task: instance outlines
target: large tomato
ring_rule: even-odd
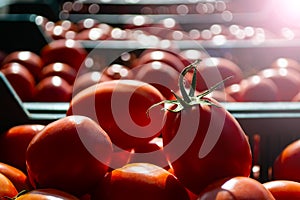
[[[244,200],[248,199],[257,200],[275,200],[275,199],[271,193],[271,192],[266,189],[262,184],[254,179],[247,177],[230,177],[232,178],[227,178],[221,179],[209,185],[203,190],[199,196],[198,200],[212,199],[217,200]]]
[[[164,150],[173,168],[175,176],[191,191],[197,194],[209,184],[219,179],[231,176],[249,176],[252,163],[252,156],[250,146],[246,136],[236,119],[224,108],[216,101],[204,96],[211,91],[209,90],[195,97],[193,93],[187,94],[181,81],[179,82],[183,98],[177,96],[177,101],[164,101],[172,105],[166,108],[164,127],[162,131]],[[191,69],[197,70],[193,63],[182,72],[182,77]],[[197,88],[193,83],[192,88]]]
[[[300,183],[298,182],[286,180],[274,180],[267,182],[263,183],[263,186],[269,190],[272,194],[276,200],[289,200],[287,199],[299,200],[300,198]]]
[[[147,111],[150,106],[163,100],[164,99],[161,93],[154,87],[147,83],[139,81],[122,79],[120,80],[116,80],[103,82],[90,87],[82,91],[73,97],[66,115],[70,115],[74,114],[87,116],[98,122],[101,127],[108,133],[113,143],[123,149],[128,149],[147,144],[150,140],[159,135],[162,127],[161,122],[163,117],[163,113],[157,110],[150,111],[148,117]]]
[[[70,193],[74,195],[82,195],[88,193],[91,188],[102,178],[107,171],[112,151],[112,144],[108,136],[101,127],[92,120],[87,117],[81,116],[69,116],[57,120],[49,124],[32,139],[27,149],[26,156],[26,161],[28,174],[30,181],[35,188],[53,188],[62,190]]]
[[[285,147],[279,155],[278,155],[273,164],[273,171],[272,169],[273,174],[273,178],[276,180],[290,180],[300,182],[300,175],[298,171],[300,167],[300,140],[296,140]]]
[[[38,124],[25,124],[21,125],[18,125],[11,128],[2,134],[0,136],[0,161],[6,163],[15,167],[23,171],[24,172],[26,172],[26,158],[25,160],[26,155],[26,151],[29,144],[33,137],[44,128],[44,125]]]
[[[185,189],[174,175],[162,168],[158,166],[152,164],[146,163],[131,163],[119,168],[107,173],[103,182],[96,190],[94,195],[92,195],[92,199],[95,200],[103,199],[108,200],[120,200],[118,199],[127,200],[171,200],[176,199],[185,200],[189,200],[188,195]]]
[[[37,190],[32,190],[24,194],[18,196],[15,200],[55,200],[78,200],[80,199],[66,192],[55,189],[35,189]]]

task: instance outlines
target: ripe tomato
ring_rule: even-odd
[[[298,172],[298,170],[300,166],[300,158],[299,160],[300,154],[300,140],[296,140],[285,147],[277,157],[274,162],[273,165],[273,171],[272,169],[273,174],[273,178],[276,180],[288,180],[300,182],[300,175]]]
[[[0,198],[10,197],[11,198],[15,197],[18,193],[18,192],[14,185],[13,184],[6,176],[1,173],[0,174]]]
[[[136,65],[137,67],[145,64],[151,62],[155,61],[159,61],[167,64],[171,66],[179,72],[184,68],[184,64],[177,54],[177,56],[173,53],[165,50],[157,49],[155,50],[147,50],[142,53],[139,58]]]
[[[182,80],[180,80],[179,85],[183,97],[177,97],[177,101],[165,101],[167,104],[162,133],[164,146],[164,150],[170,163],[173,168],[175,176],[183,183],[185,187],[195,194],[199,194],[201,190],[209,184],[219,179],[231,176],[249,176],[252,163],[252,156],[250,146],[246,136],[236,119],[224,108],[216,101],[204,96],[211,91],[206,91],[195,97],[193,93],[187,94],[184,87]],[[195,63],[183,70],[182,77],[192,69],[196,70]],[[197,88],[194,83],[191,88]]]
[[[161,93],[154,87],[147,83],[141,82],[142,81],[120,79],[122,80],[118,80],[108,81],[97,84],[86,89],[75,95],[71,101],[70,106],[67,112],[67,116],[73,114],[87,116],[98,122],[101,127],[107,132],[114,144],[123,149],[129,149],[146,144],[152,139],[160,134],[163,113],[158,110],[149,112],[149,116],[147,116],[147,111],[150,106],[164,99]]]
[[[0,173],[6,176],[13,184],[17,190],[19,192],[23,190],[28,190],[32,189],[26,174],[18,169],[14,167],[1,162],[0,163]]]
[[[26,172],[26,160],[25,158],[28,145],[34,136],[44,128],[44,125],[36,124],[26,124],[22,125],[18,125],[11,128],[2,134],[0,136],[0,161],[6,163],[15,167],[23,171],[24,172]]]
[[[13,62],[15,63],[8,63],[6,64],[2,67],[1,71],[5,76],[12,86],[15,91],[22,101],[30,101],[33,99],[35,83],[34,77],[32,75],[23,65]]]
[[[74,96],[79,92],[82,90],[87,88],[100,82],[109,81],[107,80],[112,80],[111,78],[104,74],[98,71],[89,71],[91,72],[87,72],[77,77],[73,85],[73,96]]]
[[[27,68],[30,73],[32,73],[32,74],[36,80],[39,76],[41,70],[43,66],[43,62],[40,56],[30,51],[15,51],[7,55],[3,61],[3,64],[11,63],[12,62],[16,62],[22,65],[26,68]]]
[[[169,65],[159,61],[153,61],[140,66],[134,69],[134,70],[138,70],[135,72],[135,79],[138,80],[146,82],[152,85],[158,89],[164,96],[167,100],[174,96],[173,95],[171,91],[171,90],[176,91],[178,90],[178,85],[177,83],[179,75],[179,72]]]
[[[200,62],[197,75],[197,90],[199,91],[203,91],[211,87],[216,83],[221,81],[229,77],[232,79],[228,79],[225,83],[224,81],[224,87],[228,87],[230,85],[238,83],[243,79],[243,73],[239,66],[230,60],[224,58],[218,57],[210,57],[208,58],[203,58],[202,62]]]
[[[42,48],[41,53],[41,57],[44,63],[44,65],[47,65],[51,63],[58,62],[66,63],[72,67],[73,67],[77,72],[80,67],[84,61],[87,55],[87,53],[84,48],[83,48],[79,42],[70,39],[64,40],[66,39],[59,39],[61,40],[56,40],[51,42]]]
[[[70,101],[72,93],[72,87],[67,81],[62,78],[58,76],[48,76],[50,77],[46,77],[43,79],[36,85],[35,90],[34,100],[36,101],[45,102],[66,102]]]
[[[212,199],[217,200],[239,200],[250,199],[257,200],[261,199],[268,200],[275,200],[275,199],[271,193],[259,182],[254,179],[247,177],[241,177],[237,176],[239,177],[234,177],[221,179],[209,185],[208,186],[207,188],[203,190],[199,196],[198,200]]]
[[[261,76],[255,75],[253,75],[242,81],[241,80],[240,86],[241,84],[241,90],[239,95],[240,99],[240,101],[245,102],[274,102],[279,100],[279,94],[277,85],[270,79],[265,78]]]
[[[63,191],[62,191],[55,189],[35,189],[37,190],[32,190],[28,192],[17,197],[15,200],[54,200],[52,199],[59,200],[79,200],[78,198],[74,196]]]
[[[155,165],[147,163],[134,163],[125,165],[121,168],[116,169],[106,174],[105,178],[102,184],[97,188],[95,194],[91,196],[93,200],[103,199],[108,200],[117,200],[121,199],[126,200],[154,200],[174,200],[172,199],[189,200],[188,195],[185,189],[181,184],[176,177],[164,169]]]
[[[300,90],[299,88],[300,84],[299,77],[300,74],[296,71],[283,68],[269,68],[261,71],[258,75],[260,75],[264,77],[272,80],[276,85],[278,89],[279,101],[291,101],[293,97],[294,97],[298,94]]]
[[[289,199],[298,200],[300,199],[300,183],[298,182],[286,180],[275,180],[271,181],[263,183],[264,187],[268,189],[272,194],[276,200],[285,200]]]
[[[46,77],[53,76],[58,76],[62,78],[67,81],[70,85],[72,85],[76,77],[77,73],[75,69],[74,69],[69,65],[64,63],[58,62],[54,63],[52,63],[46,66],[44,66],[40,74],[40,80]]]
[[[300,72],[300,64],[297,60],[290,58],[281,57],[281,58],[276,59],[271,65],[272,68],[278,68],[293,69],[299,72]]]
[[[69,116],[57,120],[49,124],[33,138],[28,147],[26,154],[26,160],[28,176],[34,188],[53,188],[62,190],[70,193],[74,195],[82,195],[88,193],[91,188],[102,178],[107,171],[112,151],[112,144],[108,136],[101,127],[92,120],[83,116]]]
[[[117,63],[113,64],[112,64],[107,67],[102,71],[103,75],[104,75],[114,80],[119,79],[131,79],[133,78],[133,74],[129,67],[126,66],[121,64],[115,64]]]

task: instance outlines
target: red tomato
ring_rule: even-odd
[[[87,55],[86,51],[81,45],[78,41],[70,40],[72,39],[66,39],[68,40],[60,39],[62,40],[57,40],[53,41],[42,48],[41,53],[41,57],[45,65],[56,62],[60,62],[65,63],[69,65],[75,69],[77,71],[78,71],[85,59]]]
[[[26,152],[28,145],[34,136],[44,128],[44,125],[34,124],[24,124],[26,125],[21,125],[15,126],[11,128],[4,133],[0,135],[0,161],[6,163],[15,167],[23,171],[24,172],[26,172],[26,167],[25,158]]]
[[[197,85],[197,90],[202,91],[207,89],[211,87],[215,84],[231,76],[233,78],[231,78],[224,82],[224,87],[226,87],[233,84],[239,83],[243,78],[243,73],[239,66],[230,60],[224,58],[218,57],[211,57],[207,58],[204,58],[200,64],[198,68],[197,79],[198,80]]]
[[[242,85],[239,83],[235,83],[237,84],[233,84],[229,86],[225,87],[225,89],[224,89],[226,94],[227,94],[234,98],[237,102],[241,102],[242,100],[242,95],[241,97],[242,89]]]
[[[142,81],[120,79],[120,80],[106,81],[90,87],[86,89],[74,96],[66,115],[72,115],[72,114],[88,116],[97,122],[108,134],[114,144],[123,149],[130,149],[136,146],[147,144],[152,139],[160,134],[162,117],[163,113],[159,111],[160,107],[150,112],[148,117],[147,115],[147,111],[150,106],[164,99],[161,93],[154,87],[147,83],[141,82]]]
[[[219,200],[236,200],[253,199],[257,200],[261,199],[268,200],[275,200],[275,199],[271,193],[259,182],[254,179],[247,177],[234,177],[230,178],[227,178],[219,180],[218,180],[210,185],[205,189],[203,190],[199,196],[198,200],[210,199]]]
[[[171,91],[171,90],[176,91],[178,90],[178,86],[177,81],[178,83],[179,72],[169,65],[159,61],[153,61],[140,66],[139,67],[134,69],[134,70],[138,70],[135,72],[135,79],[138,80],[149,83],[155,87],[163,94],[166,99],[170,99],[173,95]]]
[[[96,19],[90,18],[85,18],[80,20],[76,23],[79,30],[79,32],[84,30],[97,27],[100,23],[100,21]]]
[[[35,189],[37,190],[32,190],[28,192],[17,197],[15,200],[54,200],[52,199],[59,200],[78,200],[80,199],[76,197],[63,191],[62,191],[55,189]]]
[[[39,76],[39,74],[43,66],[43,62],[40,56],[30,51],[16,51],[7,55],[3,62],[3,64],[14,62],[16,62],[22,65],[28,69],[28,70],[34,77],[36,80]]]
[[[273,178],[276,180],[288,180],[300,182],[300,173],[299,175],[298,170],[300,167],[300,158],[299,160],[300,154],[300,140],[296,140],[285,147],[277,157],[273,164]]]
[[[2,174],[8,178],[13,184],[17,190],[19,192],[21,192],[23,190],[28,190],[32,189],[26,174],[18,169],[14,167],[1,162],[0,163],[0,174]]]
[[[179,72],[181,72],[185,65],[184,64],[179,57],[179,56],[174,55],[174,53],[168,51],[162,50],[147,50],[141,54],[139,58],[136,67],[140,66],[150,62],[157,61],[159,61],[167,64],[171,66]]]
[[[35,90],[34,100],[36,101],[45,102],[66,102],[70,101],[72,93],[72,87],[67,81],[62,78],[58,76],[48,76],[50,77],[46,77],[43,79],[36,85]]]
[[[32,75],[24,66],[18,63],[6,63],[8,64],[4,65],[1,71],[5,76],[12,86],[15,91],[22,101],[30,101],[33,99],[35,83],[34,77]]]
[[[298,200],[300,199],[300,183],[298,182],[286,180],[275,180],[271,181],[263,183],[264,187],[268,189],[272,194],[276,200],[285,200],[289,199]]]
[[[0,174],[0,198],[4,197],[8,197],[12,198],[16,196],[18,193],[17,189],[15,187],[11,181],[4,175],[1,172]]]
[[[131,79],[133,78],[133,74],[129,67],[126,66],[121,64],[111,64],[111,65],[105,68],[102,73],[107,76],[114,80],[119,79]]]
[[[300,63],[297,61],[291,58],[286,58],[282,57],[277,59],[271,64],[271,67],[276,68],[295,69],[293,70],[295,70],[299,72],[300,72]]]
[[[241,87],[240,96],[240,101],[245,102],[274,102],[279,100],[279,94],[277,85],[270,79],[265,78],[261,76],[255,75],[253,75],[244,80],[240,83]]]
[[[65,191],[78,196],[88,193],[103,176],[107,171],[112,152],[112,144],[109,137],[101,127],[89,118],[82,116],[68,116],[55,121],[49,124],[33,138],[28,147],[26,154],[26,160],[28,176],[34,188],[53,188]]]
[[[290,70],[282,68],[277,69],[275,68],[270,68],[262,70],[262,71],[258,74],[264,77],[272,80],[276,85],[278,89],[279,101],[291,101],[293,97],[294,97],[299,93],[300,89],[300,83],[299,78],[300,74],[296,71],[294,70]]]
[[[236,119],[224,108],[216,101],[204,96],[196,98],[193,94],[187,94],[181,80],[179,84],[184,99],[178,98],[178,102],[167,102],[167,108],[173,111],[166,110],[164,121],[164,127],[162,131],[164,150],[177,178],[183,183],[185,187],[195,194],[199,194],[201,190],[209,184],[219,179],[231,176],[249,176],[251,171],[252,157],[250,146],[247,137]],[[192,69],[196,70],[196,66],[190,66],[185,69]],[[197,86],[193,84],[193,89]]]
[[[48,65],[43,67],[42,72],[41,70],[40,80],[46,77],[53,76],[58,76],[62,78],[68,82],[71,86],[74,83],[77,73],[75,69],[74,69],[69,65],[64,63],[56,62],[57,63],[52,63]]]
[[[112,80],[111,78],[104,74],[100,72],[96,71],[90,71],[92,72],[87,72],[77,77],[73,85],[73,96],[77,94],[79,92],[87,88],[100,82],[102,82]]]
[[[154,200],[163,200],[172,199],[189,200],[188,195],[185,189],[176,178],[176,177],[164,169],[155,165],[147,163],[131,163],[133,164],[128,164],[121,168],[116,169],[106,175],[104,180],[102,184],[97,188],[95,193],[92,197],[92,199],[99,200],[99,199],[112,200],[117,200],[121,199],[126,200]]]

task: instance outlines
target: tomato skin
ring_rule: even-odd
[[[133,163],[125,165],[121,168],[116,169],[106,175],[104,180],[96,191],[94,195],[92,195],[92,200],[104,199],[107,200],[117,200],[121,199],[126,200],[141,200],[139,199],[148,200],[173,200],[171,199],[189,200],[188,195],[185,189],[181,184],[176,177],[164,169],[155,165],[147,163]]]
[[[15,91],[22,101],[31,101],[33,97],[34,93],[35,81],[33,76],[30,72],[25,66],[15,62],[11,62],[13,63],[8,63],[3,66],[1,70],[1,71],[5,76],[12,86]]]
[[[205,105],[199,105],[191,107],[176,113],[167,111],[165,117],[165,122],[162,134],[164,146],[164,150],[173,168],[175,176],[193,193],[198,194],[209,184],[219,179],[231,176],[249,176],[252,163],[252,156],[249,143],[245,134],[234,117],[217,102],[210,98],[210,100],[221,107]],[[207,139],[205,144],[204,140],[207,135],[211,137]]]
[[[7,55],[3,61],[3,64],[6,64],[15,62],[20,64],[27,68],[29,72],[33,75],[35,79],[37,79],[43,66],[43,62],[40,56],[30,51],[15,51]]]
[[[90,87],[82,91],[73,97],[66,115],[78,114],[77,115],[87,116],[99,123],[99,124],[108,134],[114,144],[123,149],[129,149],[139,145],[147,144],[152,139],[159,135],[162,127],[161,122],[163,115],[159,107],[150,110],[148,118],[147,111],[150,106],[163,100],[164,99],[161,93],[154,87],[149,84],[139,81],[122,79],[103,82]]]
[[[66,63],[72,67],[77,71],[78,71],[85,59],[87,55],[87,53],[84,48],[83,48],[79,42],[69,39],[60,39],[51,42],[45,46],[41,49],[41,57],[44,63],[44,65],[47,65],[51,63],[58,62]]]
[[[92,120],[83,116],[68,116],[55,121],[49,124],[40,132],[34,137],[27,148],[26,157],[27,170],[30,181],[34,188],[53,188],[65,191],[77,196],[85,194],[102,178],[107,171],[111,157],[112,149],[112,144],[107,134]]]
[[[300,140],[296,140],[285,147],[279,155],[278,155],[273,164],[273,169],[272,171],[274,180],[289,180],[293,181],[300,182],[300,176],[298,172],[300,165]]]
[[[45,127],[44,125],[38,124],[24,124],[22,125],[18,125],[11,128],[2,134],[0,136],[0,161],[15,167],[21,170],[26,173],[26,151],[29,144],[33,137]]]
[[[18,192],[14,185],[13,184],[6,176],[1,173],[0,174],[0,198],[3,197],[10,197],[12,198],[18,194]]]
[[[271,181],[263,183],[264,187],[268,189],[272,194],[276,200],[282,200],[291,199],[295,200],[300,199],[300,183],[298,182],[286,180],[275,180]]]
[[[258,200],[262,199],[267,200],[275,200],[275,199],[271,193],[259,182],[254,179],[247,177],[241,177],[237,176],[239,177],[233,177],[221,179],[207,186],[201,193],[198,198],[198,200],[212,199],[219,200],[245,200],[247,199]]]
[[[71,100],[72,87],[67,81],[62,78],[58,76],[48,76],[50,77],[46,77],[39,82],[36,86],[35,88],[34,101],[43,102],[67,102]]]
[[[0,162],[0,173],[6,176],[13,184],[17,190],[19,192],[23,190],[28,190],[32,189],[31,184],[30,186],[29,180],[26,174],[18,169],[12,166]]]
[[[16,200],[53,200],[51,199],[60,200],[79,200],[78,198],[74,196],[63,191],[58,190],[54,189],[35,189],[37,190],[32,190],[16,198]]]

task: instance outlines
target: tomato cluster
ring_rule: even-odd
[[[83,200],[114,199],[181,199],[242,199],[246,196],[253,199],[283,199],[287,197],[294,199],[298,194],[298,180],[296,175],[284,172],[283,168],[289,167],[294,171],[298,166],[284,152],[274,165],[274,179],[286,179],[261,183],[250,177],[252,165],[252,152],[246,135],[237,121],[218,101],[230,100],[230,96],[226,89],[236,84],[243,85],[243,76],[238,66],[228,60],[221,58],[205,58],[200,62],[190,63],[189,59],[164,50],[154,49],[144,51],[139,58],[131,62],[131,67],[118,63],[113,63],[102,71],[80,71],[81,65],[86,57],[86,52],[76,46],[74,40],[57,40],[43,48],[40,56],[26,51],[12,53],[4,59],[2,71],[12,83],[22,100],[55,101],[65,95],[53,92],[53,86],[49,85],[53,78],[59,78],[68,85],[68,98],[59,100],[70,102],[66,116],[48,124],[26,124],[13,127],[0,135],[0,190],[0,196],[18,199],[50,199],[54,196],[59,199],[79,199]],[[23,97],[22,92],[26,85],[30,85],[32,93],[30,97]],[[8,68],[18,68],[25,73],[6,72]],[[21,59],[20,54],[25,54],[30,59]],[[232,94],[232,100],[240,95]],[[17,89],[22,84],[22,90]],[[221,87],[226,90],[217,90]],[[265,85],[270,85],[266,80]]]

